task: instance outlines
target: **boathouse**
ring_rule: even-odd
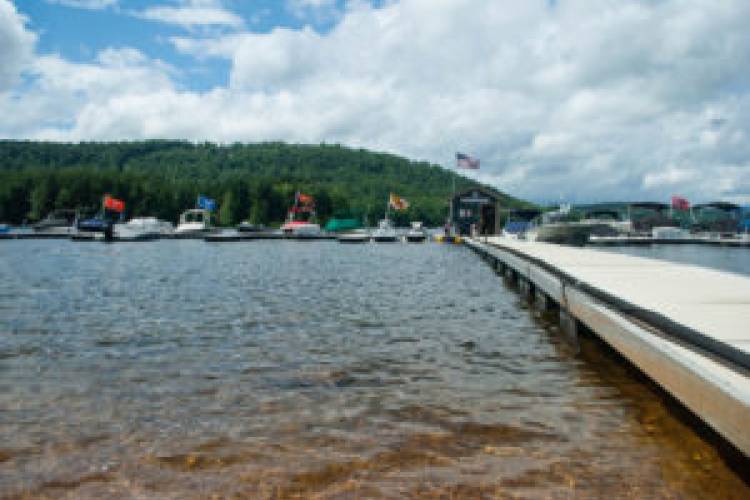
[[[455,194],[451,201],[452,218],[457,232],[462,235],[470,235],[473,226],[479,235],[496,235],[501,233],[502,221],[500,215],[502,212],[501,203],[508,198],[501,193],[492,189],[475,187]]]

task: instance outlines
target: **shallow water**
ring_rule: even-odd
[[[580,351],[563,340],[552,318],[541,318],[529,311],[516,294],[466,247],[443,245],[340,245],[335,242],[260,241],[226,244],[174,241],[114,245],[33,240],[3,242],[0,246],[0,497],[97,498],[313,497],[511,497],[750,498],[748,480],[733,457],[725,457],[714,439],[632,369],[595,340],[583,338]]]

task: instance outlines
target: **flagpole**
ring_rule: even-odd
[[[455,171],[452,177],[452,193],[450,205],[450,211],[449,224],[452,232],[453,231],[454,217],[454,207],[455,191],[456,191],[455,182],[456,175]]]

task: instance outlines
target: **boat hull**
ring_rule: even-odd
[[[366,243],[370,241],[370,237],[367,235],[357,235],[353,236],[349,235],[342,235],[337,237],[337,241],[341,243],[356,244]]]
[[[449,235],[439,234],[434,236],[435,241],[441,243],[448,243],[459,244],[463,242],[462,237],[457,235]]]
[[[588,242],[590,235],[602,225],[598,224],[564,223],[554,223],[542,225],[536,228],[533,240],[541,242],[577,246],[583,246]]]
[[[212,234],[214,232],[209,229],[198,229],[194,230],[188,230],[176,231],[169,237],[175,239],[201,239],[208,235]]]
[[[398,237],[395,235],[375,235],[371,238],[374,242],[383,243],[394,243],[398,241]]]

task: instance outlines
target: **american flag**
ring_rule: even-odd
[[[457,167],[467,169],[479,169],[480,164],[480,160],[472,157],[463,153],[457,152],[456,155],[456,161]]]

